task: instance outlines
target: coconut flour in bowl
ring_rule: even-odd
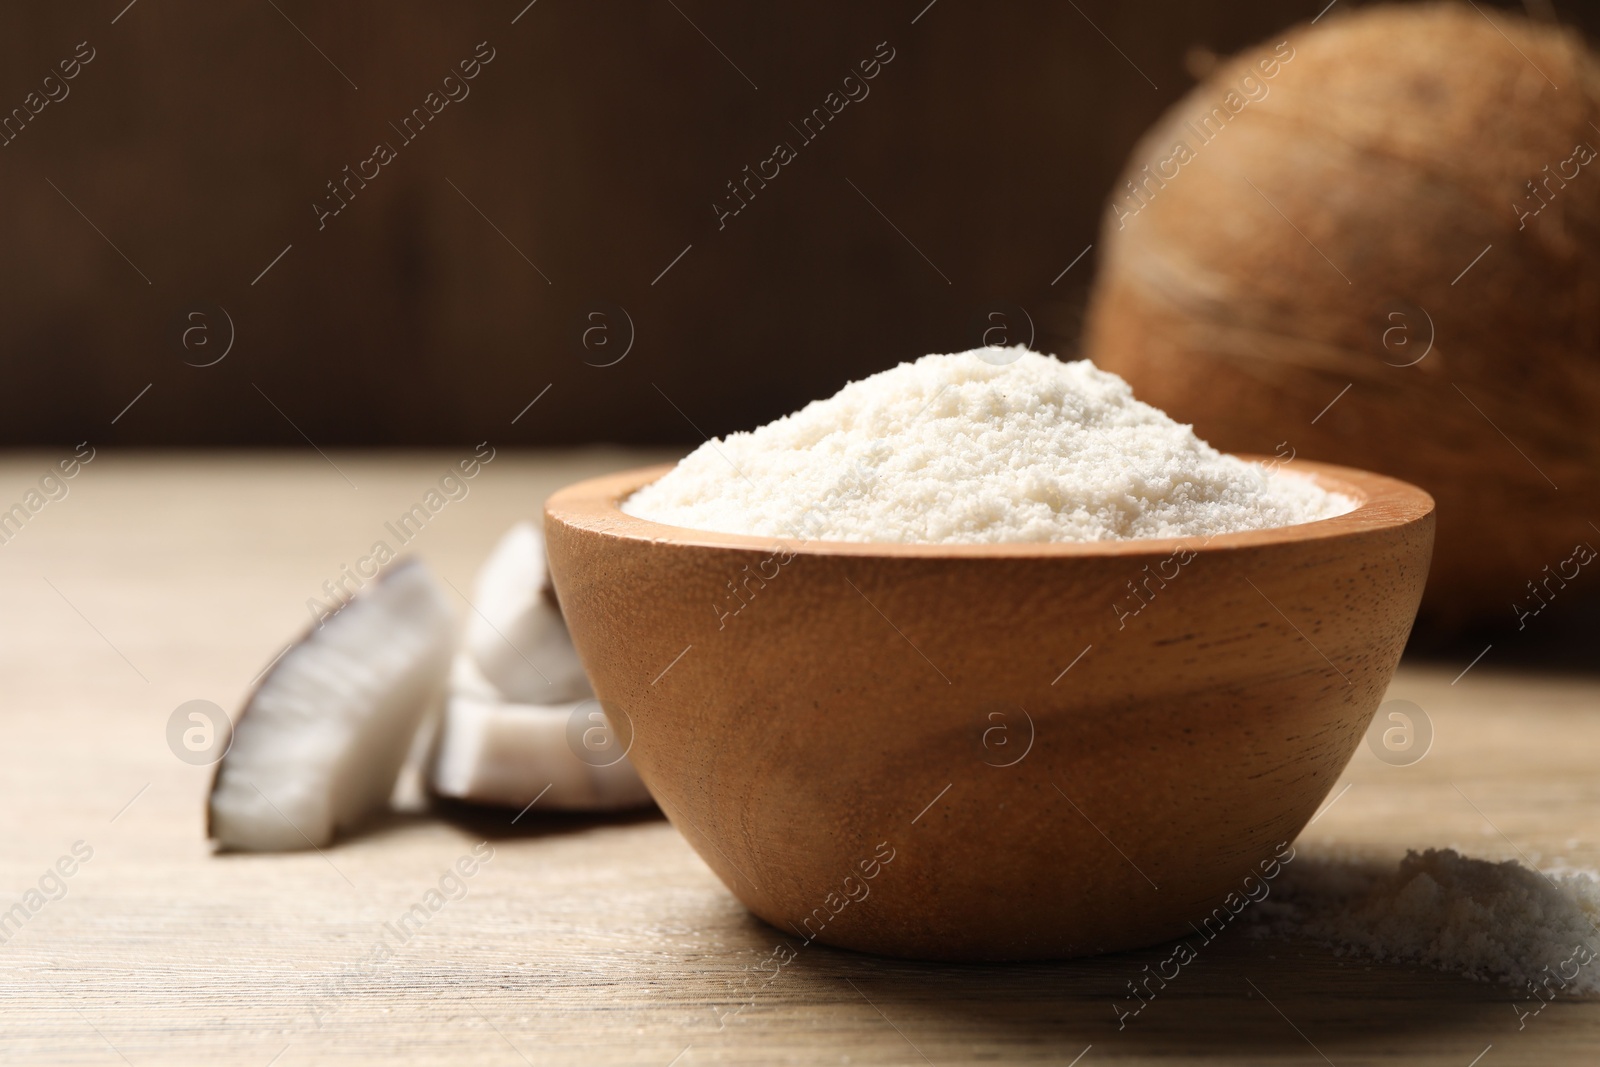
[[[665,524],[726,533],[838,541],[913,543],[1078,542],[1213,535],[1311,522],[1351,511],[1355,503],[1300,477],[1221,453],[1159,410],[1135,399],[1126,381],[1085,361],[1066,362],[1019,347],[923,357],[848,385],[834,395],[756,429],[709,440],[664,476],[623,502],[624,513]]]

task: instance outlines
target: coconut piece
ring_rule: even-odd
[[[457,692],[450,697],[440,726],[429,773],[429,788],[438,796],[478,803],[523,808],[537,800],[542,808],[573,810],[612,810],[639,807],[651,803],[650,795],[625,756],[625,740],[620,744],[603,724],[599,702],[592,699],[549,705],[518,704]],[[585,747],[587,733],[599,729],[605,734],[604,743]]]
[[[531,522],[521,522],[512,527],[501,539],[475,577],[473,614],[469,618],[463,645],[481,673],[506,700],[530,704],[551,704],[583,698],[590,693],[586,676],[563,619],[549,580],[543,537]]]
[[[292,850],[327,845],[340,830],[351,829],[387,806],[400,768],[422,717],[440,698],[447,679],[455,630],[451,606],[427,567],[409,558],[394,565],[285,653],[260,682],[239,715],[229,751],[218,766],[209,801],[208,834],[225,848],[260,851]]]
[[[1382,472],[1417,483],[1438,501],[1437,543],[1419,622],[1441,631],[1477,620],[1521,618],[1543,604],[1529,590],[1593,539],[1594,500],[1600,491],[1600,300],[1600,136],[1592,124],[1600,107],[1600,62],[1576,31],[1462,4],[1376,5],[1288,30],[1222,64],[1145,136],[1114,189],[1099,247],[1102,259],[1083,339],[1085,354],[1220,449],[1331,461]],[[1563,596],[1595,597],[1593,581]]]

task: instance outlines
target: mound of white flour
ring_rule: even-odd
[[[1588,872],[1541,873],[1511,861],[1497,863],[1464,857],[1454,850],[1411,851],[1396,869],[1372,863],[1306,857],[1288,865],[1270,897],[1259,904],[1252,920],[1257,936],[1304,938],[1348,953],[1381,961],[1412,962],[1482,980],[1510,983],[1522,990],[1532,981],[1541,1000],[1560,994],[1600,994],[1600,883]]]
[[[1224,455],[1157,409],[1134,399],[1127,382],[1084,361],[1066,363],[1027,350],[990,348],[949,355],[929,355],[848,385],[835,395],[756,429],[707,441],[663,477],[623,502],[625,513],[687,528],[742,534],[855,542],[966,543],[1081,541],[1209,535],[1303,523],[1348,512],[1354,504],[1303,479]]]

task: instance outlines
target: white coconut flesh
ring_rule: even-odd
[[[587,745],[593,737],[610,735],[591,687],[550,589],[543,537],[533,524],[522,521],[506,532],[478,573],[474,587],[475,613],[469,617],[463,647],[451,669],[451,693],[437,733],[429,766],[429,788],[436,796],[523,809],[537,800],[541,808],[561,810],[615,810],[649,805],[651,797],[623,753]]]
[[[589,695],[588,682],[562,616],[550,590],[543,537],[531,522],[521,522],[512,527],[502,538],[477,574],[463,647],[485,677],[507,701],[532,704],[553,704]]]
[[[450,603],[427,568],[413,559],[395,565],[287,652],[266,675],[238,718],[230,749],[219,765],[209,804],[209,834],[225,849],[268,851],[320,848],[387,807],[400,768],[422,717],[443,697],[454,644],[455,625]]]
[[[598,811],[633,808],[651,804],[650,795],[623,753],[578,755],[573,739],[597,728],[590,715],[600,713],[600,705],[592,699],[553,705],[520,704],[457,692],[450,697],[437,737],[428,785],[436,795],[479,803],[522,808],[537,801],[541,809]]]

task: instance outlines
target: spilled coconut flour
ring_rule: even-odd
[[[1065,362],[1018,347],[926,356],[848,385],[835,395],[756,429],[708,441],[661,478],[622,503],[626,514],[688,528],[740,534],[858,542],[943,543],[1090,541],[1210,535],[1304,523],[1348,512],[1355,504],[1304,479],[1223,454],[1162,412],[1135,399],[1126,381],[1085,361]]]
[[[1600,994],[1600,881],[1586,872],[1541,873],[1512,861],[1492,862],[1464,857],[1452,849],[1408,853],[1397,869],[1374,864],[1304,857],[1285,867],[1270,896],[1253,907],[1251,935],[1304,939],[1376,961],[1414,963],[1480,980],[1510,983],[1521,989],[1531,983],[1550,994]]]

